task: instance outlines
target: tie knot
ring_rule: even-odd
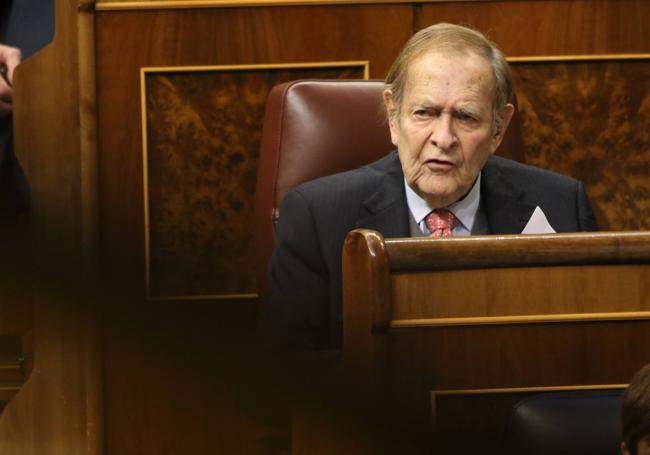
[[[453,213],[446,209],[435,209],[425,217],[425,222],[430,232],[432,237],[452,237],[452,229],[457,225],[458,221]]]

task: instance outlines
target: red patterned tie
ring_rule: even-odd
[[[430,232],[431,232],[430,237],[452,237],[452,229],[457,225],[458,221],[453,213],[446,209],[436,209],[429,213],[425,218],[425,222]]]

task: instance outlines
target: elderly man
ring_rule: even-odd
[[[400,52],[385,81],[384,98],[392,141],[398,150],[376,162],[358,169],[308,182],[287,193],[280,209],[276,247],[270,263],[270,274],[273,292],[269,313],[292,347],[316,349],[340,348],[342,343],[342,248],[346,234],[354,228],[373,228],[387,237],[468,235],[473,234],[517,234],[531,231],[530,225],[541,226],[544,232],[570,232],[596,230],[597,226],[582,184],[575,180],[501,158],[492,156],[501,142],[514,110],[509,101],[512,89],[509,67],[502,53],[478,31],[450,24],[437,24],[416,33]]]

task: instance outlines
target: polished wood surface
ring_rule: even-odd
[[[167,298],[255,298],[258,290],[251,260],[254,256],[254,197],[264,108],[267,96],[273,86],[284,81],[307,78],[364,78],[364,63],[348,64],[342,62],[331,68],[315,63],[313,67],[219,67],[180,71],[168,70],[149,70],[144,74],[146,122],[146,191],[148,195],[147,231],[148,239],[148,297],[154,299]]]
[[[260,118],[247,109],[243,118],[237,104],[220,105],[218,111],[230,120],[219,129],[210,128],[211,139],[207,143],[204,135],[182,134],[187,128],[167,128],[157,108],[148,113],[163,132],[159,146],[181,151],[168,161],[150,156],[151,169],[168,169],[155,179],[152,223],[143,220],[142,141],[137,125],[140,119],[138,70],[143,67],[183,67],[197,65],[265,64],[369,60],[371,77],[383,78],[398,49],[414,30],[437,21],[465,22],[487,33],[511,56],[533,56],[649,52],[647,30],[638,21],[649,6],[637,0],[619,2],[586,0],[577,2],[555,1],[433,2],[415,6],[406,4],[295,6],[287,7],[221,8],[216,3],[210,8],[167,9],[155,2],[141,2],[145,9],[110,10],[105,2],[97,2],[99,128],[122,133],[100,136],[101,159],[101,219],[106,221],[103,234],[112,262],[135,287],[148,280],[142,274],[151,273],[145,291],[154,298],[208,298],[212,296],[255,295],[256,284],[244,271],[254,266],[251,227],[245,222],[252,202],[250,177],[257,167],[256,144]],[[638,177],[618,186],[618,175],[640,168],[638,151],[648,149],[642,129],[629,127],[642,119],[648,62],[631,63],[584,62],[577,66],[566,62],[536,64],[516,63],[513,67],[525,121],[526,154],[529,162],[585,180],[603,230],[645,229],[645,207],[642,196],[648,190],[646,181]],[[231,164],[209,144],[221,144],[229,150],[246,149],[243,160]],[[245,75],[233,79],[234,86],[242,93],[264,94]],[[198,123],[208,118],[211,103],[188,103]],[[582,128],[573,128],[574,120],[586,116],[613,124],[603,135],[601,122],[583,122]],[[164,102],[169,109],[189,101],[192,95],[175,92],[177,103]],[[594,77],[606,84],[629,87],[625,93],[590,82]],[[215,167],[208,164],[195,168],[191,157],[203,149],[201,163],[220,163]],[[621,157],[614,166],[604,158],[612,147]],[[169,169],[192,168],[183,181]],[[243,30],[252,30],[245,40],[235,39]],[[143,256],[147,237],[151,235],[151,250]],[[287,78],[303,77],[301,72],[288,72]],[[538,80],[544,80],[547,91],[538,90]],[[246,138],[238,143],[230,143],[227,138]],[[315,73],[318,77],[331,77],[327,72]],[[573,90],[573,83],[580,83],[581,90]],[[213,184],[215,173],[223,177]],[[607,93],[620,93],[610,100]],[[584,26],[576,29],[576,20]],[[133,40],[136,35],[147,39]],[[221,190],[210,192],[215,185]]]
[[[536,321],[535,316],[540,317],[540,321],[552,322],[554,315],[560,320],[564,316],[581,316],[585,318],[602,319],[621,317],[634,318],[650,318],[650,301],[646,294],[646,285],[650,280],[650,270],[641,270],[637,267],[621,265],[617,267],[586,267],[582,266],[515,269],[493,269],[481,271],[479,275],[474,271],[447,271],[419,274],[415,277],[405,274],[396,275],[392,281],[395,300],[404,303],[393,308],[393,318],[400,321],[400,326],[411,324],[466,324],[523,322]],[[421,293],[428,288],[439,289],[429,303],[422,300]],[[583,286],[577,289],[570,285],[579,279]],[[521,287],[511,286],[511,283],[521,283]]]
[[[343,290],[344,306],[344,337],[345,355],[344,359],[350,368],[358,371],[371,370],[376,366],[372,363],[377,356],[376,350],[384,348],[377,345],[376,340],[368,336],[373,331],[387,328],[391,319],[392,301],[390,279],[390,262],[383,238],[379,233],[367,231],[363,235],[349,234],[345,242],[343,257],[344,271]],[[369,252],[375,259],[374,261],[363,261],[356,258],[364,258]],[[345,305],[346,301],[359,303]]]
[[[519,236],[477,236],[439,240],[424,239],[386,240],[392,275],[392,295],[395,302],[390,316],[395,327],[453,324],[485,324],[527,322],[551,322],[555,320],[583,319],[650,318],[650,302],[646,283],[650,281],[650,269],[635,264],[650,263],[650,232],[643,232],[558,234]],[[421,298],[426,289],[436,289],[435,305]],[[580,288],[571,284],[580,280]],[[484,269],[478,275],[476,269]]]
[[[633,232],[589,233],[517,235],[499,235],[458,237],[441,240],[423,238],[419,239],[385,239],[393,271],[470,268],[538,266],[545,265],[610,264],[650,261],[650,246],[648,242],[650,231]]]
[[[650,13],[650,4],[643,0],[575,0],[505,1],[481,1],[457,3],[437,2],[423,4],[418,26],[423,27],[438,22],[450,22],[470,25],[487,34],[509,57],[526,56],[638,53],[648,53],[650,49],[650,31],[645,25],[645,19]]]
[[[155,236],[151,256],[158,259],[155,273],[163,276],[162,289],[154,289],[153,295],[197,295],[255,293],[254,274],[246,275],[245,271],[254,269],[254,255],[251,249],[252,225],[244,221],[253,201],[254,182],[249,177],[256,175],[257,149],[263,102],[272,82],[302,77],[361,77],[364,73],[345,73],[325,66],[336,62],[371,60],[370,77],[383,75],[391,61],[385,54],[394,54],[411,31],[410,8],[403,6],[367,6],[358,8],[274,8],[194,11],[108,12],[97,13],[99,131],[121,131],[117,134],[100,135],[101,216],[105,224],[103,236],[107,250],[112,252],[108,261],[134,279],[133,286],[142,286],[144,269],[142,153],[140,122],[140,68],[246,64],[295,64],[298,68],[275,72],[257,72],[263,80],[251,79],[251,71],[235,77],[232,72],[214,73],[213,77],[232,77],[231,87],[238,92],[236,98],[225,96],[223,84],[209,76],[203,77],[203,84],[212,84],[213,97],[198,95],[199,104],[183,104],[198,122],[214,120],[208,128],[211,139],[207,143],[203,134],[190,134],[191,128],[163,128],[159,107],[148,112],[153,127],[178,136],[170,150],[180,150],[187,166],[203,163],[195,172],[181,174],[192,182],[179,181],[173,175],[153,181],[162,183],[151,190],[157,201],[162,201],[160,195],[168,194],[166,205],[158,205],[160,212],[152,221]],[[214,211],[204,210],[209,205],[191,202],[199,195],[184,197],[178,191],[202,185]],[[257,100],[257,108],[245,108],[238,100],[247,94]],[[227,213],[234,206],[241,207],[242,216],[221,216],[221,205]],[[168,162],[154,154],[149,163],[156,169]],[[176,244],[195,238],[193,249],[178,249]],[[184,103],[190,103],[183,91],[171,90]],[[387,31],[383,25],[388,18],[399,25]],[[254,31],[244,40],[237,39],[242,30]],[[298,67],[307,61],[316,64],[311,70]],[[242,156],[228,162],[225,151]],[[134,35],[149,36],[149,40],[131,40]],[[184,38],[198,35],[205,37],[201,42]],[[192,154],[203,153],[202,160],[190,159]],[[214,129],[215,119],[228,122]],[[151,42],[175,44],[167,46],[151,46]],[[200,76],[196,75],[186,82],[196,84]],[[209,243],[222,242],[217,249]],[[181,284],[170,280],[176,275]],[[178,123],[184,117],[172,116]],[[168,98],[157,97],[159,104]],[[160,145],[172,145],[168,139]],[[209,184],[218,175],[218,183]],[[219,191],[225,185],[228,191]]]
[[[647,177],[650,173],[650,139],[644,129],[638,126],[650,123],[646,107],[650,101],[650,56],[637,60],[597,60],[586,62],[560,62],[518,63],[512,65],[523,123],[527,162],[534,165],[578,178],[584,182],[593,203],[596,216],[603,230],[641,230],[650,228],[650,201],[642,195],[650,194],[650,183]]]
[[[56,36],[52,44],[21,64],[14,75],[14,136],[16,153],[26,172],[31,186],[33,208],[29,224],[25,229],[26,239],[13,238],[18,243],[24,241],[22,249],[30,270],[21,278],[29,284],[28,300],[31,304],[29,353],[33,352],[33,366],[27,382],[5,408],[0,419],[0,452],[16,454],[99,454],[102,450],[101,386],[93,310],[92,270],[88,266],[96,255],[97,244],[93,243],[97,221],[89,207],[96,181],[92,166],[95,140],[91,126],[94,115],[94,91],[88,81],[95,81],[92,61],[93,37],[87,34],[92,31],[92,15],[79,13],[77,1],[59,0],[56,4]]]
[[[419,3],[421,0],[414,2],[410,0],[394,0],[390,1],[384,0],[98,0],[96,6],[98,10],[108,11],[113,10],[136,10],[159,9],[186,9],[209,8],[237,7],[248,6],[276,6],[299,5],[331,5],[381,4],[384,3],[394,4],[399,3]],[[467,0],[425,0],[430,2],[459,1],[469,1]]]
[[[441,423],[437,437],[444,450],[450,435],[475,432],[488,452],[497,453],[499,442],[493,430],[503,430],[506,421],[494,421],[506,414],[518,389],[488,399],[488,404],[477,406],[468,418],[462,418],[471,399],[451,400],[431,410],[430,394],[442,390],[456,390],[460,396],[467,389],[492,389],[623,384],[650,356],[647,340],[650,327],[650,312],[638,320],[601,320],[597,317],[578,322],[559,319],[535,323],[513,320],[485,326],[481,318],[458,325],[446,326],[438,321],[401,325],[393,322],[461,314],[477,316],[491,315],[490,311],[503,313],[561,315],[566,313],[605,310],[617,316],[633,309],[648,309],[650,304],[647,282],[650,261],[646,254],[650,239],[648,233],[631,234],[637,247],[625,250],[626,234],[601,234],[538,236],[518,236],[521,243],[530,242],[530,248],[520,247],[534,258],[544,249],[548,266],[525,267],[525,259],[516,259],[517,269],[503,269],[502,257],[495,256],[493,266],[488,265],[495,247],[500,244],[505,256],[517,249],[507,243],[515,237],[476,237],[459,250],[474,248],[476,256],[486,255],[480,266],[463,270],[445,270],[445,255],[441,254],[441,266],[434,252],[462,244],[454,239],[412,239],[384,240],[374,231],[358,230],[349,234],[344,251],[344,360],[358,386],[381,395],[396,417],[419,433],[423,445],[432,444],[435,436],[429,432],[433,411]],[[581,255],[581,243],[592,245],[593,257],[582,251],[583,266],[551,266]],[[468,453],[473,443],[456,441],[455,453]],[[599,245],[610,244],[611,254],[600,255]]]
[[[21,359],[23,355],[22,351],[21,338],[18,336],[10,336],[4,335],[0,337],[0,415],[3,409],[7,404],[21,388],[25,380],[25,376]]]
[[[199,254],[177,255],[162,242],[152,242],[152,257],[164,258],[167,277],[177,274],[183,279],[153,289],[152,296],[204,296],[206,300],[173,300],[145,303],[145,239],[140,93],[140,70],[144,67],[177,67],[261,64],[271,66],[280,63],[297,66],[276,72],[270,70],[235,72],[152,74],[162,92],[150,99],[147,110],[153,128],[159,128],[158,140],[190,167],[198,163],[197,173],[183,173],[178,185],[164,173],[154,173],[157,194],[178,195],[184,184],[188,189],[203,185],[205,196],[227,206],[231,202],[251,207],[249,171],[255,167],[259,121],[255,113],[273,81],[308,76],[340,77],[342,71],[325,67],[331,63],[373,59],[369,76],[385,71],[390,61],[383,52],[391,48],[393,54],[411,31],[410,8],[386,6],[358,8],[272,8],[187,11],[103,12],[96,13],[99,122],[100,178],[103,260],[112,288],[104,313],[104,346],[106,422],[106,445],[108,453],[270,453],[290,450],[285,398],[268,383],[278,363],[255,354],[256,300],[215,301],[217,292],[254,291],[253,257],[241,236],[253,226],[242,219],[200,210],[182,200],[166,205],[152,221],[176,238],[190,240],[184,233],[223,243],[222,233],[241,231],[236,239],[224,244],[228,249],[243,249],[233,257],[218,249],[200,248]],[[207,125],[207,135],[180,134],[184,141],[168,141],[170,134],[187,132],[188,128],[175,128],[189,117]],[[228,271],[234,260],[249,267],[240,268],[238,290],[214,274],[220,268]],[[230,175],[234,187],[242,187],[232,202],[226,193],[214,193],[220,185],[209,185],[210,178],[225,186]],[[176,105],[190,116],[168,116],[175,126],[168,128],[157,120]],[[164,169],[166,161],[152,149],[148,169]],[[383,24],[387,17],[401,24],[386,32]],[[314,69],[299,68],[305,62],[314,63]],[[196,95],[206,88],[216,96]],[[226,160],[239,152],[244,160]],[[159,104],[175,98],[181,103]],[[199,152],[204,161],[190,159]]]
[[[167,275],[193,278],[171,286],[154,288],[153,296],[195,295],[207,300],[153,302],[145,303],[145,244],[140,96],[140,69],[144,67],[186,67],[284,63],[298,66],[278,73],[268,70],[244,73],[238,78],[235,72],[175,75],[174,84],[165,85],[167,92],[150,100],[161,104],[169,94],[180,94],[179,103],[195,118],[207,121],[209,144],[223,144],[223,150],[205,146],[205,135],[186,134],[169,149],[191,166],[193,154],[202,153],[213,165],[199,164],[198,173],[181,174],[191,189],[202,184],[207,198],[229,204],[228,195],[214,193],[219,185],[208,185],[210,178],[224,181],[232,175],[235,187],[244,185],[235,198],[246,209],[253,202],[247,196],[251,182],[246,172],[255,167],[259,120],[254,112],[273,81],[306,76],[340,77],[341,71],[325,66],[337,62],[371,60],[370,77],[385,72],[390,62],[386,49],[394,54],[411,33],[410,7],[371,6],[360,8],[272,8],[187,11],[103,12],[96,13],[100,158],[100,193],[104,263],[113,286],[110,306],[105,307],[104,346],[106,421],[106,442],[108,453],[267,453],[290,450],[286,395],[268,384],[278,365],[272,358],[259,359],[253,348],[256,323],[256,301],[250,298],[234,302],[214,299],[216,291],[238,291],[215,275],[216,265],[225,270],[234,264],[220,249],[201,249],[202,257],[174,257],[162,242],[152,243],[152,257],[166,257]],[[187,217],[169,216],[169,204],[152,222],[165,223],[166,233],[186,233],[178,228],[189,224],[196,239],[218,239],[222,232],[248,231],[253,225],[240,218],[220,217],[209,211],[196,223],[195,207],[180,199],[173,207],[174,213],[189,213]],[[254,275],[254,259],[244,239],[231,240],[228,249],[243,248],[236,256],[237,263],[250,265],[237,278],[249,292]],[[156,191],[174,195],[174,182],[158,172]],[[216,96],[192,95],[181,87],[209,88]],[[158,121],[150,125],[160,129],[159,138],[166,138],[175,131]],[[150,117],[156,121],[166,111],[151,103]],[[316,64],[309,72],[299,66],[307,61]],[[399,25],[387,30],[384,25],[389,18]],[[239,152],[244,161],[224,159]],[[151,169],[165,165],[165,161],[149,162]],[[240,100],[245,103],[251,98],[254,108],[246,110]],[[215,118],[228,121],[231,126],[213,123]],[[175,125],[186,117],[171,118]],[[164,74],[154,75],[162,83]],[[109,130],[120,134],[101,134]],[[136,433],[132,428],[147,428]]]
[[[38,270],[34,292],[28,282],[11,281],[11,294],[30,306],[0,306],[0,333],[15,336],[33,327],[34,367],[27,383],[0,416],[0,451],[20,454],[289,453],[291,438],[285,409],[290,393],[272,384],[278,363],[255,343],[256,305],[255,299],[147,302],[142,114],[157,118],[168,109],[141,110],[140,68],[317,62],[370,61],[370,78],[383,78],[400,47],[414,31],[435,21],[467,22],[488,33],[511,56],[649,53],[648,3],[643,0],[391,2],[279,6],[218,2],[80,2],[57,0],[56,40],[16,72],[16,148],[33,188]],[[432,328],[426,336],[413,329],[393,329],[401,334],[393,343],[361,343],[356,358],[371,371],[382,366],[378,359],[367,361],[369,352],[387,352],[396,369],[394,383],[421,376],[435,379],[414,385],[404,396],[404,426],[425,421],[432,412],[427,400],[431,390],[488,387],[623,382],[648,358],[647,320]],[[644,80],[631,91],[634,80],[623,64],[546,62],[537,66],[519,62],[513,67],[523,94],[531,161],[584,179],[604,227],[612,229],[645,229],[643,167],[632,158],[607,170],[611,149],[630,158],[634,148],[644,151],[643,118]],[[206,257],[169,250],[168,243],[158,242],[153,253],[165,258],[163,276],[172,278],[176,269],[184,279],[156,289],[155,295],[209,295],[221,289],[205,268],[226,268],[231,262],[220,248],[209,248]],[[247,189],[246,172],[254,170],[256,157],[248,152],[260,124],[247,112],[234,120],[235,131],[220,130],[173,143],[165,122],[159,122],[161,143],[174,145],[174,157],[191,158],[206,137],[220,141],[230,134],[250,140],[240,174]],[[188,199],[160,210],[157,221],[172,236],[179,232],[207,240],[220,220],[211,214],[192,218],[194,200]],[[549,80],[549,91],[559,87],[555,100],[562,100],[573,86],[560,78],[582,81],[575,95],[594,96],[597,115],[574,115],[567,105],[560,123],[544,105],[546,98],[535,92],[539,80]],[[334,405],[334,427],[311,440],[292,436],[296,453],[329,452],[324,442],[339,435],[337,423],[345,421],[348,447],[373,450],[372,431],[359,440],[354,430],[358,418],[338,414]],[[223,118],[242,108],[234,101],[225,106],[179,88],[185,81],[177,81],[149,101],[164,101],[177,92],[174,106],[203,103],[202,109],[185,110],[200,117],[216,109]],[[570,135],[571,119],[586,125],[584,117],[618,125],[592,147],[589,128]],[[366,319],[361,307],[357,316],[378,333],[388,333],[387,304]],[[189,180],[193,188],[209,191],[202,178],[216,178],[213,167],[202,164]],[[249,79],[234,77],[230,86],[259,100],[264,96]],[[440,417],[472,405],[459,398],[440,401]],[[514,269],[493,275],[510,283],[522,279]],[[237,193],[234,205],[250,206],[249,190]],[[420,362],[402,354],[422,349],[430,356]],[[253,269],[239,280],[248,291],[254,287]],[[163,177],[156,190],[173,194],[171,181]],[[249,247],[236,259],[254,264]],[[639,296],[647,294],[643,277],[637,274]],[[616,172],[634,177],[620,186]],[[228,162],[218,173],[237,175]],[[646,74],[645,62],[637,62],[639,76]],[[399,444],[402,433],[386,430]],[[578,151],[565,155],[562,151],[573,144]],[[630,96],[617,96],[622,83]],[[532,358],[540,360],[524,369],[521,365]],[[95,280],[94,267],[100,268],[102,281]],[[610,215],[613,203],[625,208]],[[345,384],[331,387],[335,397]],[[491,408],[504,410],[505,399]],[[171,206],[178,216],[166,216]],[[298,429],[308,421],[294,421]],[[469,288],[468,278],[457,279]],[[557,148],[543,145],[558,141]]]
[[[650,191],[647,166],[650,144],[645,130],[637,125],[648,124],[646,104],[650,91],[650,60],[635,61],[544,62],[534,63],[512,63],[512,70],[522,118],[527,163],[549,169],[584,181],[601,228],[605,230],[648,230],[648,210],[646,194]],[[417,23],[420,28],[440,21],[467,24],[485,33],[496,42],[508,57],[593,56],[608,54],[650,54],[650,30],[643,24],[650,13],[650,3],[640,0],[587,0],[573,1],[551,0],[538,2],[520,1],[471,2],[466,4],[440,3],[423,4]],[[608,159],[616,154],[617,160]]]
[[[237,302],[231,303],[198,302],[186,303],[162,302],[146,305],[134,300],[124,300],[108,309],[104,329],[104,360],[106,453],[123,455],[196,453],[201,454],[238,454],[289,453],[289,438],[288,415],[283,412],[283,403],[274,385],[272,366],[280,363],[273,358],[259,359],[256,348],[254,307]]]

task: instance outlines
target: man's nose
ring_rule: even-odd
[[[457,139],[451,115],[445,114],[443,113],[432,122],[432,129],[429,140],[434,145],[438,148],[444,151],[450,150],[457,145]]]

